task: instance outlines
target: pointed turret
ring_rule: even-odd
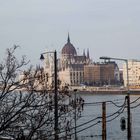
[[[87,58],[89,59],[90,58],[89,53],[89,49],[87,49]]]

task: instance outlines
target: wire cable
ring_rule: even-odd
[[[136,107],[140,106],[140,103],[134,106],[130,107],[131,109],[138,108]]]
[[[135,103],[136,102],[140,99],[140,97],[138,97],[138,98],[130,103],[131,104]]]
[[[124,106],[124,105],[126,101],[126,99],[124,99],[123,98],[124,102],[122,105],[118,105],[114,102],[110,100],[108,101],[97,102],[89,103],[83,103],[86,105],[98,105],[104,103],[102,102],[110,103],[119,108],[120,107]],[[114,101],[116,101],[115,99]],[[118,102],[118,99],[117,100]],[[121,99],[121,100],[122,100],[122,99]]]
[[[110,122],[114,120],[121,115],[124,111],[125,108],[125,106],[121,112],[120,111],[118,115],[111,119],[106,121],[106,122]]]
[[[125,101],[122,107],[120,109],[113,113],[113,114],[109,115],[106,118],[108,118],[113,116],[117,114],[118,114],[117,116],[114,117],[113,119],[110,120],[110,121],[116,119],[121,114],[120,112],[123,112],[125,108]],[[78,128],[88,124],[98,119],[102,119],[102,117],[97,117],[79,125],[80,125],[76,126],[76,128]],[[59,132],[59,135],[60,133],[64,133],[65,132],[65,130],[60,132]],[[70,130],[72,130],[75,129],[75,127],[70,128]],[[123,109],[123,111],[121,111]],[[101,120],[100,122],[102,122]],[[119,114],[118,113],[119,113]],[[92,126],[91,126],[92,127]],[[83,130],[84,131],[84,130]]]
[[[80,130],[76,131],[76,133],[80,133],[81,132],[94,126],[102,122],[100,121],[97,122],[87,127]],[[74,133],[70,133],[72,134],[68,134],[68,136],[71,135],[69,136],[76,134]],[[61,137],[59,138],[64,138],[65,136]]]

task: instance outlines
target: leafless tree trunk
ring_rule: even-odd
[[[15,57],[15,52],[18,46],[14,46],[13,48],[7,49],[6,58],[0,65],[0,136],[8,136],[18,140],[39,140],[54,139],[54,100],[54,95],[53,91],[49,94],[45,85],[45,79],[44,81],[45,74],[42,68],[35,69],[35,70],[31,67],[27,69],[27,66],[24,71],[24,65],[25,67],[28,63],[23,55],[20,61]],[[72,103],[73,102],[69,102],[71,97],[68,92],[67,93],[65,89],[63,92],[58,93],[58,97],[59,129],[60,129],[59,136],[63,137],[72,131],[70,129],[72,124],[73,118],[74,107]],[[76,109],[79,110],[79,104]],[[20,75],[23,74],[23,77]]]

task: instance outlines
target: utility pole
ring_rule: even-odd
[[[128,116],[127,121],[127,136],[128,140],[131,140],[131,121],[130,108],[130,98],[127,94],[126,98],[127,100],[127,118]]]
[[[129,85],[129,81],[128,68],[128,59],[126,62],[126,66],[127,74],[126,72],[127,80],[127,97],[126,95],[127,103],[127,118],[128,116],[127,121],[127,136],[128,140],[131,140],[131,118],[130,105],[130,94]]]
[[[77,100],[76,97],[77,99],[76,95],[77,89],[74,89],[74,99],[75,97],[74,101],[75,111],[74,119],[75,123],[75,140],[77,140],[77,128],[76,130],[77,125],[76,120],[77,122],[76,118],[77,120],[76,111],[77,106],[76,108],[77,105],[76,100]]]
[[[45,52],[41,54],[40,59],[43,60],[45,59],[43,55],[44,54],[53,53],[54,55],[54,122],[55,120],[54,125],[54,132],[55,132],[54,136],[55,136],[54,140],[58,140],[59,139],[58,134],[58,93],[57,95],[58,91],[58,87],[56,86],[58,86],[57,81],[57,54],[56,50],[52,52]]]
[[[104,57],[100,57],[100,59],[104,59],[105,61],[108,60],[110,61],[112,59],[113,60],[117,60],[124,61],[126,64],[126,79],[127,85],[126,83],[127,93],[127,97],[126,95],[127,103],[127,140],[131,140],[132,135],[131,132],[131,119],[130,104],[130,94],[129,85],[129,81],[128,66],[128,60],[126,59],[116,58],[108,57],[104,56],[106,57],[102,56]]]
[[[54,83],[55,87],[54,102],[54,106],[55,112],[54,110],[55,124],[54,128],[55,132],[55,140],[58,140],[58,99],[57,94],[58,90],[57,83],[57,53],[55,49],[54,56]]]
[[[127,76],[126,74],[127,78],[127,97],[126,95],[127,103],[127,118],[128,116],[127,121],[127,139],[130,140],[131,140],[131,119],[130,106],[130,97],[129,93],[130,95],[129,85],[129,81],[128,68],[128,61],[126,61],[126,66],[127,74],[126,72]]]
[[[102,105],[102,140],[106,140],[107,135],[106,134],[106,102],[103,102]]]

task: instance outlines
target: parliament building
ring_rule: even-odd
[[[87,51],[83,50],[83,54],[79,55],[76,50],[73,44],[71,43],[69,33],[66,44],[62,47],[60,58],[58,60],[58,78],[61,82],[61,86],[69,85],[70,86],[79,86],[84,84],[96,86],[101,86],[105,84],[114,84],[119,83],[120,77],[119,73],[119,69],[116,63],[114,62],[100,63],[96,63],[91,60],[89,52],[89,49],[85,50]],[[50,85],[51,86],[54,80],[54,61],[52,56],[50,60],[48,56],[46,56],[46,60],[44,69],[48,76],[48,85]]]

